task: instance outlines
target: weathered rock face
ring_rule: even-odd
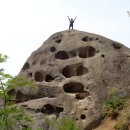
[[[97,124],[100,117],[102,105],[106,100],[108,91],[113,87],[116,87],[123,90],[126,95],[130,93],[130,49],[121,44],[101,36],[75,30],[66,30],[68,31],[59,32],[51,36],[40,48],[33,52],[24,65],[19,74],[35,81],[38,85],[38,89],[25,88],[21,88],[17,89],[16,94],[16,98],[21,105],[25,107],[34,114],[37,115],[37,122],[32,125],[33,129],[45,127],[45,120],[43,120],[43,117],[48,117],[54,115],[58,118],[67,115],[73,117],[82,130],[90,130]],[[45,128],[47,130],[50,128]]]

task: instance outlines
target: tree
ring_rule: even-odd
[[[13,129],[14,126],[19,126],[23,128],[21,129],[27,130],[29,129],[27,123],[30,122],[32,117],[27,114],[25,110],[22,107],[15,105],[15,97],[8,94],[9,91],[16,88],[16,87],[29,86],[35,86],[33,82],[31,81],[30,81],[24,77],[20,77],[18,76],[14,77],[9,74],[7,74],[5,73],[3,68],[0,68],[0,126],[1,130],[8,130]],[[0,54],[0,64],[6,62],[8,57],[5,55]]]

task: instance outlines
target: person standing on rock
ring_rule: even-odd
[[[73,30],[73,26],[75,19],[76,21],[77,15],[74,20],[72,17],[70,20],[69,16],[67,16],[70,22],[69,29],[69,31],[72,27]]]

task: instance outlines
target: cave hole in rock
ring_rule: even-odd
[[[86,36],[82,38],[82,41],[87,42],[91,42],[89,41],[95,40],[93,38]]]
[[[85,111],[89,109],[85,108],[84,108]]]
[[[84,92],[84,85],[79,82],[72,82],[64,84],[63,89],[66,93],[75,93]]]
[[[69,78],[73,76],[80,76],[85,74],[88,73],[88,69],[81,65],[67,65],[67,66],[63,68],[62,73],[66,78]]]
[[[86,90],[90,89],[88,88],[90,87],[86,86]]]
[[[86,115],[82,114],[81,115],[80,117],[82,120],[86,119]]]
[[[55,40],[56,43],[60,43],[61,41],[61,39],[59,39]]]
[[[76,118],[76,122],[77,121],[80,119]]]
[[[123,47],[118,43],[113,43],[112,46],[113,46],[115,50],[120,49]]]
[[[65,60],[65,59],[69,59],[69,56],[67,52],[65,51],[60,51],[56,53],[55,57],[58,59]]]
[[[31,78],[32,77],[32,73],[28,73],[28,77]]]
[[[96,40],[99,40],[99,38],[96,38]]]
[[[96,50],[96,53],[99,53],[99,50]]]
[[[22,93],[23,92],[17,91],[16,94],[16,98],[15,96],[16,100],[16,103],[20,103],[26,101],[27,101],[27,96]]]
[[[56,50],[56,49],[53,45],[50,49],[51,52],[55,52]]]
[[[42,113],[49,114],[60,114],[58,113],[63,112],[64,108],[51,105],[52,104],[48,104],[44,105],[44,106],[41,110]]]
[[[75,95],[77,96],[75,98],[79,100],[81,100],[85,98],[91,94],[87,91],[83,91],[85,92],[81,92]]]
[[[45,81],[47,82],[51,82],[55,79],[50,75],[46,75],[45,77]]]
[[[77,55],[76,51],[70,51],[69,53],[71,59],[72,56],[72,58],[77,56]]]
[[[7,94],[13,96],[17,95],[16,94],[16,93],[15,89],[12,89],[8,91]]]
[[[100,43],[103,43],[103,41],[99,40]]]
[[[96,51],[96,49],[90,46],[85,46],[87,47],[81,47],[79,50],[79,57],[82,58],[86,58],[93,57],[95,55]]]
[[[27,70],[30,66],[28,62],[26,62],[22,68],[23,71]]]
[[[42,82],[44,79],[43,74],[41,72],[37,71],[34,76],[35,81]]]
[[[103,54],[100,56],[103,58],[106,56]]]

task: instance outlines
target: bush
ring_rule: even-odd
[[[55,118],[54,120],[49,122],[49,125],[52,126],[53,126],[54,130],[80,130],[76,125],[76,124],[73,119],[67,116],[56,120]]]
[[[130,124],[129,120],[130,122],[130,111],[128,106],[125,106],[123,110],[121,112],[116,124],[115,127],[116,130],[129,130],[129,128],[128,128]]]
[[[128,122],[125,118],[124,120],[118,122],[115,126],[115,130],[129,130],[128,126]]]
[[[126,97],[123,97],[121,93],[121,91],[117,90],[119,89],[113,88],[109,93],[109,95],[110,97],[108,101],[107,100],[104,106],[104,108],[103,112],[104,110],[103,115],[106,116],[111,116],[113,118],[117,117],[117,115],[118,115],[120,110],[122,110],[124,105],[126,102]]]

